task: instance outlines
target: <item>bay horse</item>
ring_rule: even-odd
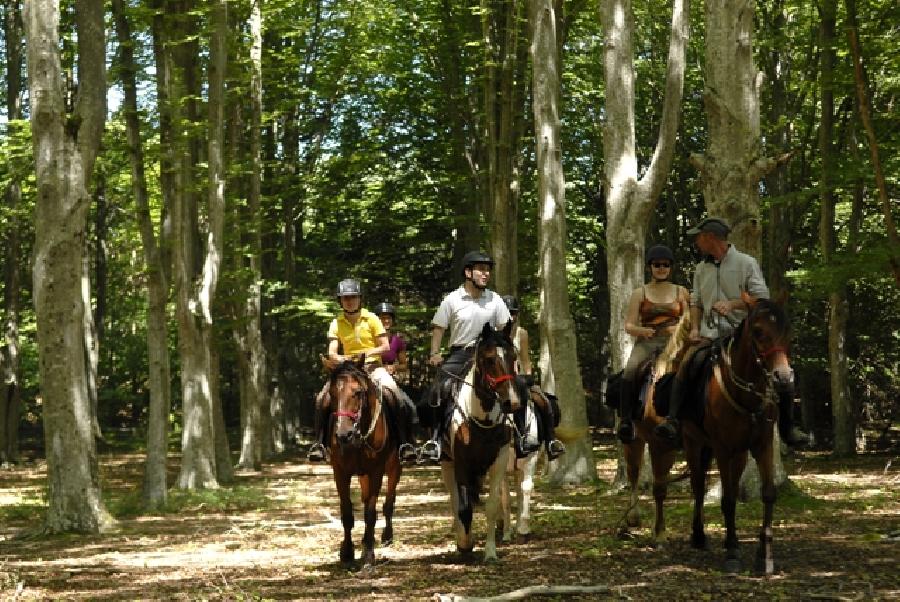
[[[496,531],[500,506],[500,488],[507,467],[511,436],[511,418],[507,415],[519,408],[520,400],[515,377],[516,352],[510,336],[512,321],[501,331],[496,331],[489,324],[485,324],[475,344],[474,361],[466,376],[458,380],[447,389],[451,395],[449,408],[450,416],[448,455],[441,460],[442,478],[450,497],[450,505],[458,552],[465,554],[471,553],[474,547],[471,530],[474,508],[479,499],[485,477],[488,483],[488,497],[485,504],[487,527],[484,555],[485,561],[496,561]]]
[[[365,525],[361,560],[365,566],[374,563],[374,532],[376,521],[376,507],[384,476],[388,476],[383,511],[385,523],[381,538],[383,545],[393,540],[392,522],[397,488],[401,473],[398,447],[392,439],[386,416],[388,402],[381,396],[390,395],[390,391],[377,387],[364,368],[364,358],[360,358],[339,362],[322,359],[329,374],[328,389],[331,403],[334,428],[330,438],[330,456],[334,479],[340,500],[341,521],[344,529],[344,537],[340,547],[340,561],[346,565],[354,561],[354,546],[351,536],[354,519],[350,488],[352,476],[357,476],[360,489]]]
[[[735,573],[741,569],[735,522],[735,513],[740,481],[749,453],[755,458],[759,469],[763,510],[755,567],[758,572],[769,574],[774,573],[772,517],[776,494],[774,479],[774,429],[778,414],[776,393],[793,392],[793,374],[788,357],[790,331],[787,316],[779,305],[767,299],[754,299],[745,293],[741,295],[750,312],[732,335],[721,340],[719,353],[709,358],[702,380],[705,393],[689,390],[684,393],[705,398],[702,415],[686,416],[682,423],[685,451],[691,474],[691,487],[694,500],[691,546],[706,550],[707,538],[704,532],[703,504],[706,485],[706,475],[711,459],[715,457],[722,484],[721,508],[726,528],[726,572]]]
[[[688,348],[686,344],[690,330],[690,314],[685,312],[666,345],[656,357],[649,360],[638,371],[637,384],[634,388],[636,394],[643,388],[644,404],[632,404],[642,412],[633,420],[635,436],[631,442],[623,445],[626,477],[629,485],[630,501],[619,536],[628,537],[630,527],[639,527],[640,515],[638,508],[639,491],[638,482],[646,448],[648,448],[653,479],[652,489],[655,505],[655,518],[653,530],[653,547],[661,548],[666,540],[664,505],[670,482],[669,476],[678,449],[672,443],[653,434],[655,427],[663,421],[668,405],[669,386],[667,381],[677,369],[682,357]],[[618,398],[613,401],[618,407]]]

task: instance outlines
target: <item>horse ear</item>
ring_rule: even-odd
[[[753,308],[757,301],[757,298],[752,296],[747,291],[743,290],[741,292],[741,297],[742,301],[746,304],[748,308]]]
[[[366,358],[365,353],[359,353],[353,357],[353,362],[358,368],[363,369],[364,367]]]
[[[330,358],[320,354],[320,360],[323,367],[325,371],[330,373],[335,369],[337,365],[336,361]]]
[[[480,336],[481,336],[482,339],[489,337],[491,333],[492,329],[492,328],[489,322],[486,322],[483,326],[483,328]]]
[[[506,324],[503,330],[503,333],[505,337],[509,338],[511,337],[513,322],[512,320],[509,320]]]

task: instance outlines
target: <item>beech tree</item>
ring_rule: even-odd
[[[60,58],[59,5],[55,0],[28,0],[24,11],[31,118],[37,185],[34,290],[48,478],[48,510],[45,524],[47,532],[102,532],[115,524],[105,508],[101,495],[96,445],[92,430],[92,414],[85,369],[86,362],[82,284],[87,211],[90,204],[89,183],[103,132],[106,106],[104,4],[101,0],[75,0],[75,21],[78,43],[78,88],[72,113],[67,112]]]

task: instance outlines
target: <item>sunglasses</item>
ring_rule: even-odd
[[[671,264],[667,262],[652,262],[651,265],[654,268],[670,268]]]

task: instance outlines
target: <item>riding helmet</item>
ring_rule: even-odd
[[[519,306],[517,298],[511,295],[502,295],[502,299],[506,305],[509,312],[512,313],[519,311]]]
[[[391,303],[387,302],[380,302],[375,308],[374,313],[379,316],[385,314],[387,314],[396,319],[396,315],[394,307]]]
[[[352,296],[362,296],[361,286],[358,280],[352,279],[344,279],[338,283],[336,295],[337,297]]]
[[[488,255],[480,251],[469,251],[463,258],[462,265],[463,263],[463,275],[465,278],[465,269],[470,268],[476,264],[486,264],[492,267],[494,266],[494,260]]]
[[[646,263],[648,264],[654,261],[661,260],[667,260],[671,263],[675,262],[674,255],[670,248],[664,245],[656,245],[647,250],[646,255]]]

